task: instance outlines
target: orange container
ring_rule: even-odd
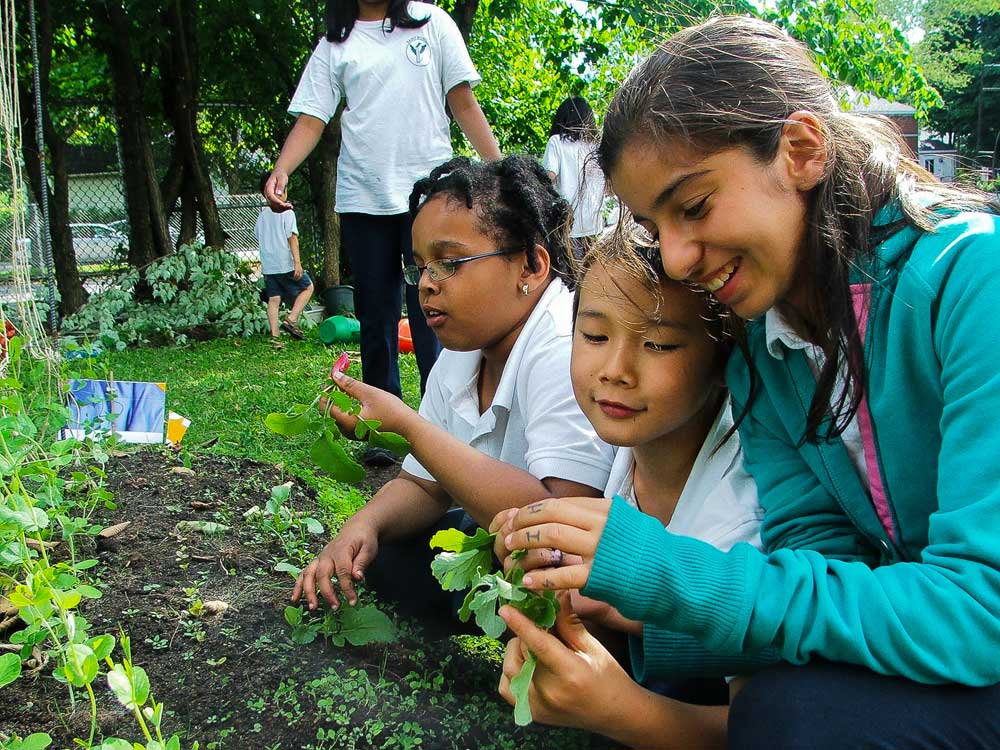
[[[411,353],[414,351],[413,346],[408,318],[404,318],[399,321],[398,331],[399,343],[398,348],[400,353]]]

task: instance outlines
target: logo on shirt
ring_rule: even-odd
[[[427,40],[421,36],[415,36],[407,42],[406,53],[407,59],[414,65],[421,67],[427,66],[430,61],[430,49]]]

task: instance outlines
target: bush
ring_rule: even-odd
[[[94,296],[78,313],[66,319],[62,327],[63,333],[84,335],[98,340],[107,349],[121,350],[135,344],[183,344],[192,338],[202,339],[225,335],[246,337],[268,331],[266,316],[259,300],[259,287],[252,279],[249,265],[225,249],[188,245],[150,264],[145,271],[145,279],[151,290],[151,299],[135,299],[141,276],[136,269],[129,269],[120,274],[106,291]]]

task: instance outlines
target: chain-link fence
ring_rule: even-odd
[[[115,170],[69,174],[69,230],[78,271],[88,292],[100,292],[128,262],[129,232],[122,176],[115,163]],[[40,211],[37,204],[22,196],[26,204],[24,237],[15,244],[12,240],[13,223],[9,211],[0,213],[0,301],[14,302],[14,292],[10,285],[12,274],[12,252],[18,252],[30,266],[37,298],[42,299],[42,280],[46,274]],[[232,195],[217,191],[215,198],[220,223],[225,234],[225,247],[253,265],[258,261],[258,250],[254,227],[264,200],[258,193]],[[323,267],[322,244],[318,230],[319,224],[310,204],[304,201],[296,210],[303,264],[315,275]],[[175,245],[180,235],[181,215],[176,207],[168,218],[168,231]],[[199,215],[194,240],[202,243],[204,234]]]

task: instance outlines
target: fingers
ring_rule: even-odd
[[[505,673],[509,659],[512,663],[516,660],[511,655],[511,643],[519,641],[518,650],[527,649],[534,653],[539,663],[557,673],[569,666],[573,653],[554,635],[540,628],[518,610],[508,605],[500,608],[498,613],[517,637],[509,643],[504,665]],[[519,668],[510,673],[511,677],[518,672]]]
[[[292,204],[284,199],[285,191],[287,186],[288,176],[282,170],[275,170],[271,175],[265,184],[264,196],[273,210],[280,212],[291,208]]]
[[[530,550],[546,548],[558,549],[565,553],[579,555],[586,559],[592,558],[598,544],[603,526],[598,530],[590,528],[581,528],[575,525],[562,523],[544,523],[536,526],[530,526],[516,530],[504,537],[504,544],[508,550],[526,549]]]
[[[526,571],[533,570],[540,568],[556,568],[563,564],[564,555],[562,551],[558,549],[547,548],[528,550],[524,555],[515,561],[508,557],[505,561],[505,570],[508,562],[510,563],[510,567],[517,566]]]
[[[332,376],[337,385],[343,392],[352,397],[360,399],[365,387],[363,383],[359,385],[358,381],[345,373],[341,372],[334,372]]]
[[[526,574],[522,580],[522,584],[526,587],[533,590],[569,590],[583,588],[586,584],[590,571],[590,565],[575,565],[556,568],[544,568],[532,571]]]
[[[577,613],[573,609],[570,592],[562,591],[557,594],[560,607],[553,629],[558,636],[569,649],[578,652],[587,652],[595,639],[588,631]]]
[[[586,529],[603,528],[606,524],[612,501],[605,498],[549,498],[528,505],[520,510],[511,522],[511,530],[516,530],[549,522],[571,525]]]

